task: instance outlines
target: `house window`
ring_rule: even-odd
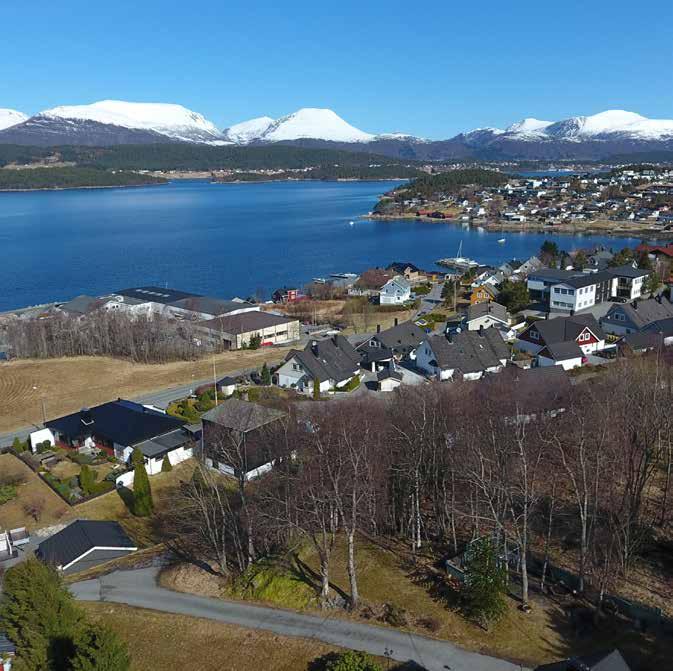
[[[533,340],[539,340],[539,332],[538,334],[537,330],[531,330],[529,333],[530,338]]]

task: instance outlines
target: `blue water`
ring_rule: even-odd
[[[506,245],[496,243],[501,235],[462,229],[450,224],[403,221],[370,221],[357,218],[373,208],[379,194],[395,186],[393,182],[282,182],[258,184],[210,184],[204,181],[187,181],[152,187],[19,193],[0,193],[0,310],[71,298],[81,293],[100,295],[127,287],[152,284],[223,297],[247,296],[261,289],[267,297],[278,286],[303,283],[334,272],[355,272],[396,260],[413,262],[430,269],[437,258],[455,255],[462,239],[463,254],[489,264],[516,257],[525,258],[536,252],[547,235],[506,233]],[[615,249],[639,242],[623,238],[554,236],[560,247],[568,250],[602,243]]]

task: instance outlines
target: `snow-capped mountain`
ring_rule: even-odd
[[[225,139],[216,126],[201,115],[177,104],[143,103],[109,100],[105,100],[87,105],[61,106],[46,110],[1,132],[0,142],[15,142],[20,144],[53,145],[59,144],[106,145],[128,143],[150,143],[176,141],[193,142],[212,144],[226,144]]]
[[[517,134],[521,135],[538,136],[543,133],[547,127],[551,126],[554,122],[540,120],[533,118],[526,118],[509,126],[504,132]]]
[[[264,134],[275,122],[273,118],[266,116],[260,117],[236,124],[228,128],[224,132],[224,137],[231,142],[238,144],[247,144],[263,136]]]
[[[28,115],[12,109],[0,108],[0,130],[2,130],[16,125],[24,121],[28,118]]]
[[[334,142],[357,143],[365,143],[373,140],[376,136],[360,130],[348,123],[331,110],[316,108],[303,108],[293,113],[275,120],[263,117],[232,126],[224,132],[225,137],[233,139],[239,134],[243,126],[244,138],[238,141],[243,144],[254,142],[283,142],[307,139]],[[253,132],[256,127],[258,132]]]

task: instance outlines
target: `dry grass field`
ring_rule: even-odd
[[[91,406],[121,397],[133,397],[143,393],[206,379],[212,376],[213,358],[157,365],[135,364],[127,361],[103,357],[78,357],[43,360],[17,360],[1,364],[0,369],[0,432],[42,422],[42,398],[45,402],[46,414],[50,418],[73,412],[84,406]],[[227,352],[214,356],[218,376],[243,368],[260,367],[263,362],[281,361],[289,348],[266,348],[258,350]]]
[[[259,671],[269,669],[276,671],[306,671],[310,662],[318,657],[338,649],[312,640],[279,636],[269,632],[251,630],[202,619],[133,608],[120,605],[87,603],[82,605],[93,620],[103,621],[119,634],[128,645],[132,663],[131,671],[164,671],[168,669],[192,669],[200,671]]]

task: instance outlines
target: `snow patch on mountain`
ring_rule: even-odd
[[[239,144],[247,144],[261,137],[275,121],[272,117],[263,116],[236,124],[228,128],[224,132],[224,136],[232,142]]]
[[[549,121],[540,120],[533,118],[526,118],[507,127],[506,132],[509,133],[525,135],[531,134],[538,135],[554,122]]]
[[[666,120],[650,119],[638,114],[622,110],[608,110],[594,115],[573,117],[553,124],[546,129],[547,133],[554,138],[577,139],[599,138],[606,136],[614,136],[637,139],[661,139],[673,136],[673,120]]]
[[[28,118],[28,115],[12,109],[4,108],[0,108],[0,130],[8,128],[23,122]]]
[[[200,114],[176,104],[154,103],[143,103],[109,100],[106,100],[87,105],[61,106],[46,110],[37,115],[40,118],[90,121],[127,128],[150,130],[178,140],[206,142],[222,142],[222,135],[215,125]]]

